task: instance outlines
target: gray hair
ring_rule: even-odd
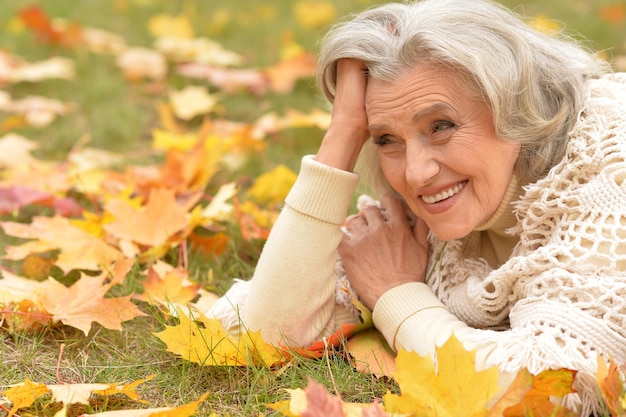
[[[500,4],[486,0],[423,0],[404,4],[392,3],[367,10],[332,28],[324,39],[318,63],[318,82],[324,95],[332,103],[334,98],[337,61],[342,58],[357,58],[365,63],[370,77],[385,80],[394,80],[412,67],[424,63],[437,65],[460,74],[470,90],[488,104],[493,114],[495,133],[504,140],[521,144],[522,148],[515,169],[520,181],[529,182],[541,178],[563,157],[569,132],[573,127],[584,104],[586,81],[610,71],[610,67],[576,42],[562,33],[550,35],[534,30],[522,18]],[[360,157],[371,171],[374,192],[386,183],[379,168],[373,145],[369,140]]]

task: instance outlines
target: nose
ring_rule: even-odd
[[[422,187],[431,183],[440,171],[440,166],[434,156],[433,152],[428,146],[424,146],[419,140],[406,141],[405,170],[405,178],[408,185],[415,188]]]

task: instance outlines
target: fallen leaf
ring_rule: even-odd
[[[41,253],[56,250],[61,251],[55,264],[65,272],[76,269],[97,270],[114,262],[120,257],[120,252],[114,247],[73,225],[68,218],[57,215],[53,217],[34,216],[31,224],[25,224],[14,222],[0,222],[0,225],[8,235],[27,239],[36,239],[16,246],[6,246],[4,259],[15,260],[21,260],[31,254]]]
[[[170,326],[166,325],[165,330],[153,334],[165,343],[168,351],[174,353],[191,362],[198,363],[204,366],[244,366],[261,365],[269,367],[284,360],[286,354],[278,348],[264,342],[258,332],[243,331],[240,335],[230,335],[218,320],[206,318],[202,313],[197,313],[197,321],[192,319],[179,309],[177,317],[180,321],[178,325]]]
[[[189,39],[193,38],[193,29],[190,20],[184,15],[173,16],[165,14],[160,14],[149,18],[148,27],[150,34],[156,38],[160,38],[164,37],[178,39]]]
[[[0,214],[16,213],[22,208],[31,205],[38,205],[50,207],[57,213],[66,217],[78,216],[82,212],[82,208],[73,198],[58,198],[51,194],[25,187],[15,186],[10,187],[0,187]]]
[[[57,116],[66,114],[73,110],[74,107],[71,104],[39,96],[28,96],[21,99],[9,99],[0,100],[0,112],[14,113],[23,116],[28,125],[36,127],[45,127],[55,120]]]
[[[13,133],[8,133],[0,138],[0,168],[16,166],[25,166],[27,167],[37,162],[37,159],[32,156],[31,152],[39,147],[36,143],[27,139],[20,135]]]
[[[43,308],[52,315],[54,320],[81,330],[86,336],[89,332],[94,321],[106,328],[114,330],[122,330],[121,323],[139,316],[146,316],[130,300],[131,296],[112,298],[104,298],[113,283],[105,283],[109,274],[103,272],[100,276],[92,277],[83,274],[80,279],[69,288],[51,278],[48,281],[49,287],[44,294],[39,293],[38,298]]]
[[[104,229],[112,235],[120,239],[135,242],[141,245],[156,247],[163,245],[176,234],[184,230],[189,224],[188,212],[200,198],[199,194],[190,197],[180,205],[176,199],[174,191],[163,189],[155,189],[150,192],[148,200],[145,206],[137,208],[124,199],[112,199],[105,204],[105,210],[115,218],[112,222],[104,225]]]
[[[604,402],[612,416],[622,416],[626,415],[626,405],[623,400],[626,398],[626,388],[619,369],[614,361],[610,359],[608,369],[604,359],[599,355],[597,359],[598,363],[598,367],[596,375],[596,380],[599,386]]]
[[[314,76],[316,68],[315,56],[311,53],[303,53],[296,56],[286,59],[263,71],[268,76],[273,91],[284,94],[292,91],[297,80],[304,78],[308,78]]]
[[[622,3],[618,3],[611,5],[605,5],[601,7],[599,14],[600,18],[604,21],[619,27],[619,26],[623,25],[626,20],[626,6]]]
[[[136,47],[127,49],[117,56],[116,60],[116,64],[122,71],[124,75],[129,81],[136,82],[146,79],[157,81],[163,80],[167,74],[167,64],[164,56],[160,52],[145,48]]]
[[[155,48],[164,54],[169,59],[175,62],[193,62],[224,67],[231,66],[239,66],[244,62],[242,55],[226,49],[219,43],[213,40],[206,38],[182,39],[178,38],[160,37],[155,43]]]
[[[261,204],[277,204],[283,202],[296,180],[297,174],[287,167],[281,164],[270,171],[263,174],[258,177],[251,188],[247,191],[247,195],[252,198],[257,202]]]
[[[205,79],[213,85],[228,93],[233,93],[241,90],[248,91],[254,94],[261,95],[266,94],[271,88],[269,77],[260,70],[250,69],[225,68],[213,65],[192,62],[180,64],[176,67],[176,72],[181,75],[186,77],[200,79]]]
[[[549,18],[549,16],[545,14],[538,14],[531,19],[529,23],[532,28],[540,32],[548,34],[554,34],[559,32],[563,30],[563,24],[555,20]]]
[[[217,100],[215,97],[209,94],[205,87],[198,86],[186,86],[183,90],[170,92],[170,101],[175,115],[179,118],[185,120],[191,120],[193,117],[209,113],[215,107]]]
[[[13,387],[2,392],[12,404],[12,407],[9,413],[11,415],[21,408],[30,407],[36,400],[50,391],[50,389],[44,384],[32,382],[28,377],[24,383]]]
[[[38,39],[43,42],[67,46],[71,46],[81,42],[81,29],[79,25],[73,23],[67,26],[62,30],[54,26],[49,18],[38,5],[33,5],[22,9],[19,13],[19,17],[24,24],[35,33]]]
[[[480,371],[475,370],[475,352],[468,352],[453,334],[444,345],[436,348],[436,366],[429,356],[423,357],[414,352],[408,352],[400,349],[396,359],[396,370],[393,375],[400,387],[401,395],[387,393],[384,397],[385,410],[416,416],[428,415],[445,416],[483,416],[487,414],[486,404],[498,391],[498,368],[494,367]]]
[[[370,329],[359,333],[349,338],[346,344],[346,350],[352,358],[352,362],[356,370],[360,372],[369,373],[379,378],[384,377],[391,377],[396,368],[394,351],[390,348],[383,336],[376,329]]]
[[[144,290],[143,294],[137,294],[133,297],[139,300],[166,307],[177,304],[184,305],[191,302],[198,294],[201,285],[192,283],[188,280],[188,276],[187,272],[180,269],[172,269],[161,274],[152,267],[148,268],[146,280],[143,286]]]
[[[520,392],[515,385],[519,380],[522,387],[531,380],[531,385],[517,404],[511,407],[506,408],[502,414],[494,414],[494,416],[514,417],[526,415],[546,415],[557,417],[573,417],[577,414],[570,410],[555,403],[554,398],[560,399],[567,394],[574,392],[572,387],[576,371],[564,369],[548,370],[542,372],[535,376],[531,376],[525,368],[519,371],[516,381],[513,384],[513,389]]]
[[[336,18],[336,9],[333,3],[329,1],[319,0],[299,0],[293,4],[293,12],[299,24],[308,29],[316,29],[333,22]]]

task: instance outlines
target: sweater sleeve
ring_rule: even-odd
[[[333,168],[317,162],[311,156],[303,157],[301,170],[297,180],[286,199],[286,204],[272,229],[255,270],[247,297],[241,309],[241,317],[244,324],[249,330],[260,330],[264,340],[271,343],[304,346],[335,330],[342,312],[335,302],[336,288],[334,274],[336,259],[335,252],[341,238],[340,226],[347,214],[351,198],[359,179],[357,174]]]
[[[472,334],[481,331],[473,328],[456,318],[434,294],[430,288],[424,283],[408,283],[394,288],[386,292],[378,301],[373,312],[373,320],[375,325],[381,332],[394,350],[402,349],[415,352],[422,356],[429,355],[434,357],[435,347],[443,345],[453,333],[467,350],[476,350],[476,369],[483,369],[489,366],[485,360],[495,347],[495,343],[485,341],[479,345],[473,342]]]

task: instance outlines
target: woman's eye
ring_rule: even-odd
[[[374,137],[374,143],[379,146],[383,146],[389,144],[393,142],[389,136],[390,135],[380,135],[382,136],[378,136]]]
[[[432,129],[433,133],[441,132],[442,131],[456,127],[455,123],[448,121],[442,120],[434,123],[433,122]]]

